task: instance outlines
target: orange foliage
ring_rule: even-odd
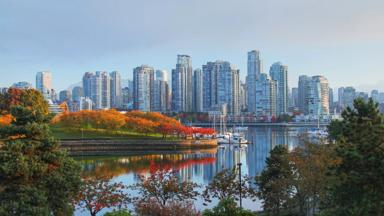
[[[57,116],[52,121],[53,124],[57,124],[63,127],[72,128],[83,128],[106,129],[124,129],[130,131],[144,134],[153,133],[161,133],[165,139],[167,135],[190,136],[194,134],[206,135],[210,135],[214,133],[213,129],[203,128],[194,128],[185,126],[175,119],[163,115],[155,112],[149,112],[133,111],[123,114],[115,110],[100,110],[96,111],[86,110],[85,111],[73,112],[67,112]]]
[[[0,127],[7,126],[5,125],[10,125],[12,121],[13,117],[12,119],[12,116],[9,114],[1,116],[0,117]]]

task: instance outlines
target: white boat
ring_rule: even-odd
[[[326,138],[328,137],[328,133],[327,130],[318,128],[314,128],[309,130],[304,133],[310,138]]]
[[[248,144],[248,142],[243,136],[238,133],[227,133],[225,134],[220,134],[217,136],[218,142],[218,144],[233,144],[235,145]]]

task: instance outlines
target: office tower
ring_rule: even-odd
[[[167,112],[169,109],[169,86],[167,81],[168,79],[168,74],[166,70],[156,70],[155,75],[155,77],[153,83],[152,93],[153,97],[151,103],[151,111],[163,112]]]
[[[367,102],[369,99],[369,94],[365,92],[357,92],[356,94],[356,98],[360,98]]]
[[[331,88],[329,88],[329,109],[332,114],[333,112],[334,106],[334,102],[333,89]]]
[[[299,92],[297,87],[293,87],[295,88],[292,88],[291,94],[292,102],[292,106],[294,109],[298,109],[299,99],[299,95],[298,91]]]
[[[192,66],[191,57],[187,55],[178,55],[177,60],[176,69],[172,69],[172,111],[179,112],[188,112],[192,111]]]
[[[308,109],[307,111],[308,106],[307,95],[309,91],[309,86],[311,78],[309,76],[303,75],[299,77],[298,90],[298,107],[300,112],[306,114],[308,113]]]
[[[153,90],[152,92],[153,87],[154,77],[154,68],[146,65],[141,65],[143,66],[136,67],[133,72],[133,108],[138,110],[145,111],[151,111],[151,103],[153,99],[153,94]]]
[[[60,90],[59,97],[59,101],[61,102],[70,101],[71,99],[71,92],[68,90],[62,90],[61,92]]]
[[[58,100],[58,96],[56,92],[56,90],[52,89],[48,92],[50,92],[50,95],[49,100],[50,100],[54,103],[56,103]]]
[[[203,65],[203,87],[203,109],[206,111],[218,111],[224,106],[226,110],[228,110],[230,114],[234,115],[238,115],[240,111],[239,104],[240,97],[239,93],[240,89],[239,70],[232,65],[228,62],[224,61],[216,61],[214,62],[209,62],[205,65]]]
[[[271,79],[277,82],[277,114],[279,115],[287,113],[288,109],[288,67],[284,65],[281,64],[281,62],[276,62],[270,67],[270,71],[269,71]]]
[[[247,85],[248,103],[248,111],[253,113],[256,112],[256,81],[262,71],[262,66],[260,58],[260,54],[258,50],[253,50],[249,52],[248,51],[247,66],[247,76],[246,81]]]
[[[33,85],[28,82],[22,81],[23,82],[19,82],[15,83],[11,86],[12,88],[23,89],[30,89],[34,88],[31,86]]]
[[[92,78],[94,75],[95,74],[91,72],[87,72],[83,75],[82,84],[83,90],[83,94],[86,98],[87,97],[91,98],[92,92],[91,94],[92,88],[91,89],[92,85]]]
[[[247,88],[245,83],[240,82],[239,95],[239,106],[240,112],[242,112],[246,110],[247,108],[247,92],[246,90]]]
[[[276,81],[272,80],[268,74],[261,73],[256,81],[255,98],[256,98],[255,103],[255,110],[256,116],[261,117],[269,117],[276,116],[277,102],[277,85]]]
[[[380,103],[384,103],[384,92],[380,92],[379,95],[379,101]]]
[[[377,90],[372,90],[371,93],[371,97],[374,101],[379,103],[380,101],[379,95],[379,91]]]
[[[342,108],[345,109],[343,108],[349,107],[353,108],[353,104],[355,99],[356,99],[356,92],[355,88],[351,87],[345,87],[343,91],[343,104]]]
[[[79,102],[79,110],[92,110],[93,106],[93,103],[91,99],[87,97],[80,97]]]
[[[72,100],[75,101],[79,102],[80,101],[80,97],[83,97],[84,95],[83,88],[79,86],[77,86],[73,88],[72,91]]]
[[[53,99],[51,98],[52,80],[52,76],[50,72],[48,71],[44,71],[42,72],[38,72],[36,76],[36,89],[42,93],[45,99]]]
[[[203,110],[203,77],[202,70],[200,69],[196,69],[194,70],[193,79],[193,111],[196,112],[202,112]]]
[[[110,73],[110,99],[111,107],[116,108],[121,108],[122,102],[122,93],[121,80],[121,76],[119,72],[118,71],[114,71]]]
[[[341,111],[344,107],[344,87],[340,87],[339,89],[338,87],[338,109]]]

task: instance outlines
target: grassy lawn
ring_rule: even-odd
[[[116,130],[94,129],[83,129],[83,131],[80,129],[64,129],[57,127],[51,127],[51,130],[54,136],[59,139],[110,139],[114,140],[129,139],[163,139],[161,134],[141,134],[124,130]],[[173,137],[167,137],[167,140],[178,140],[181,138]]]

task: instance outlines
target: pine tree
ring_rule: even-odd
[[[332,183],[329,203],[330,207],[325,213],[331,215],[384,215],[384,135],[383,118],[378,109],[378,104],[371,99],[367,102],[361,99],[357,99],[354,103],[354,108],[347,108],[342,114],[343,120],[337,123],[338,127],[330,128],[331,132],[336,139],[336,154],[341,160],[339,165],[332,167],[332,174],[337,178],[333,185]]]
[[[72,199],[76,194],[81,182],[80,175],[80,167],[75,161],[67,156],[66,152],[61,150],[58,143],[51,135],[48,123],[49,121],[47,107],[42,107],[35,110],[35,105],[46,106],[42,95],[31,91],[30,93],[34,95],[34,100],[33,104],[29,104],[31,98],[22,98],[18,105],[11,106],[9,111],[13,118],[11,125],[0,128],[0,137],[4,141],[2,146],[0,146],[0,215],[73,215]]]

